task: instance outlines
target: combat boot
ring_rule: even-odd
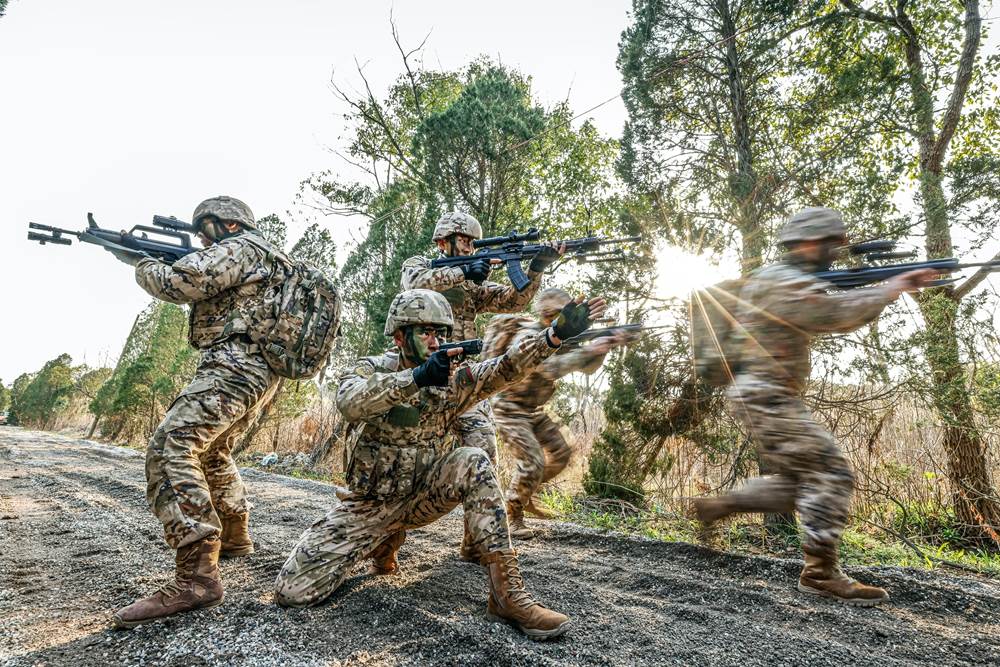
[[[369,555],[373,562],[368,572],[373,575],[395,575],[399,573],[399,566],[397,558],[398,551],[405,540],[405,531],[401,530],[393,534],[372,551]]]
[[[510,536],[515,539],[522,540],[531,540],[534,536],[534,532],[524,523],[523,508],[518,503],[508,503],[507,508],[508,523]]]
[[[501,620],[511,624],[532,639],[540,641],[560,636],[568,630],[571,623],[567,616],[549,609],[534,601],[525,589],[516,554],[513,550],[502,550],[489,553],[480,560],[481,564],[487,567],[489,579],[488,615],[495,620]]]
[[[254,546],[248,530],[248,513],[228,516],[220,516],[222,527],[220,556],[224,558],[233,558],[248,555],[254,552]]]
[[[180,548],[176,551],[176,572],[174,581],[164,586],[150,597],[141,599],[117,611],[112,618],[113,625],[118,628],[130,628],[179,613],[217,606],[224,601],[224,593],[219,574],[218,564],[221,542],[218,537],[210,537]]]
[[[479,564],[481,559],[485,555],[481,550],[474,547],[469,543],[467,534],[463,536],[463,541],[460,550],[460,560],[473,563]]]
[[[888,594],[884,589],[859,583],[843,574],[839,567],[835,556],[828,553],[818,552],[811,554],[807,552],[804,556],[805,564],[799,579],[798,590],[805,593],[832,598],[842,603],[854,606],[874,606],[888,600]]]
[[[540,501],[537,496],[532,496],[529,500],[528,504],[524,507],[524,511],[541,519],[549,520],[555,516],[554,513],[545,508],[540,505]]]

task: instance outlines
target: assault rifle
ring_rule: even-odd
[[[445,351],[453,349],[462,349],[462,356],[473,356],[478,355],[482,352],[483,344],[481,339],[471,339],[469,340],[459,341],[450,343],[446,343],[439,346],[439,351]]]
[[[529,260],[550,246],[531,242],[537,242],[539,238],[539,231],[533,228],[520,235],[516,230],[507,235],[475,240],[472,245],[480,251],[471,255],[436,258],[431,261],[431,268],[460,267],[479,260],[485,260],[488,264],[501,263],[506,265],[507,274],[515,288],[519,291],[526,289],[530,282],[521,265],[522,261]],[[602,246],[626,243],[636,243],[642,240],[641,235],[615,238],[589,237],[559,241],[558,245],[565,243],[566,249],[565,259],[574,259],[581,263],[615,261],[619,258],[618,252],[610,251],[601,251]]]
[[[942,258],[923,261],[878,265],[864,264],[860,266],[847,269],[825,271],[814,274],[820,279],[831,283],[839,289],[850,289],[879,283],[909,271],[924,269],[932,269],[943,274],[949,274],[966,268],[981,267],[991,267],[990,270],[1000,269],[1000,261],[962,263],[956,258]],[[880,240],[856,244],[850,247],[850,253],[855,256],[862,255],[867,263],[885,260],[912,258],[916,252],[899,252],[895,250],[897,242],[889,240]],[[930,286],[940,286],[952,283],[956,278],[937,280]]]
[[[584,343],[606,337],[612,337],[622,333],[627,334],[630,339],[634,340],[641,336],[643,332],[659,329],[667,328],[674,325],[647,326],[640,324],[627,324],[623,325],[611,326],[600,328],[590,329],[576,336],[563,341],[563,346],[578,347]]]
[[[192,225],[172,217],[154,215],[152,226],[144,225],[136,225],[129,232],[99,228],[92,213],[87,213],[88,227],[80,232],[29,222],[29,229],[39,230],[39,232],[28,231],[28,239],[43,244],[71,245],[74,236],[81,242],[92,243],[114,251],[155,258],[170,264],[196,250],[191,243],[191,236],[194,232]]]

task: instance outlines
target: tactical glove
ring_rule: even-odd
[[[572,301],[563,307],[559,314],[552,324],[553,332],[558,338],[564,341],[582,333],[592,326],[593,322],[589,317],[589,306],[587,302],[581,303]]]
[[[439,387],[448,385],[451,363],[451,359],[447,351],[439,350],[428,357],[428,359],[422,364],[413,369],[413,374],[414,382],[418,387],[437,386]]]
[[[461,266],[465,278],[472,281],[477,284],[482,284],[490,274],[491,266],[487,261],[480,259]]]
[[[546,246],[533,257],[529,265],[529,271],[542,272],[559,259],[560,255],[556,249],[549,246]]]

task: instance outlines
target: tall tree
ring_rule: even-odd
[[[892,83],[874,103],[884,105],[885,99],[901,97],[906,103],[896,105],[884,124],[884,141],[865,146],[864,156],[893,164],[913,178],[927,258],[948,257],[955,253],[957,236],[967,240],[966,247],[974,250],[995,242],[998,179],[1000,175],[1000,125],[995,93],[1000,55],[979,53],[984,31],[978,0],[912,3],[904,0],[869,9],[852,0],[841,0],[839,11],[850,17],[848,22],[828,26],[817,33],[817,42],[844,45],[859,56],[851,62],[827,61],[821,73],[833,81],[860,70]],[[941,419],[954,505],[959,519],[970,527],[970,535],[1000,542],[1000,503],[987,462],[986,445],[975,417],[964,360],[974,351],[961,349],[959,332],[963,318],[963,304],[987,275],[979,271],[959,283],[922,292],[918,301],[926,330],[920,338],[928,366],[931,400]],[[870,107],[860,107],[855,113],[865,115]],[[1000,258],[996,245],[990,252]]]

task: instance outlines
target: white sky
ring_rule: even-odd
[[[449,1],[340,3],[316,0],[231,0],[154,2],[150,0],[12,0],[0,24],[0,89],[4,105],[0,127],[0,313],[0,378],[6,383],[65,351],[78,363],[109,363],[117,356],[134,318],[150,299],[133,281],[131,270],[95,246],[41,246],[26,240],[27,221],[82,230],[88,210],[106,227],[121,228],[150,223],[153,213],[188,219],[198,201],[225,193],[245,199],[258,216],[275,212],[287,217],[301,181],[315,171],[340,166],[327,147],[340,145],[342,111],[328,87],[332,72],[339,83],[358,84],[353,61],[358,58],[378,93],[401,71],[388,26],[392,10],[405,45],[415,46],[431,30],[426,56],[428,65],[457,69],[479,54],[491,54],[531,75],[536,95],[547,105],[567,98],[578,112],[611,96],[622,86],[615,65],[619,36],[627,21],[628,0],[474,3]],[[626,113],[618,100],[593,113],[593,120],[604,134],[619,136]],[[341,243],[358,224],[331,218],[334,235]],[[305,225],[302,217],[292,222],[293,235]]]

